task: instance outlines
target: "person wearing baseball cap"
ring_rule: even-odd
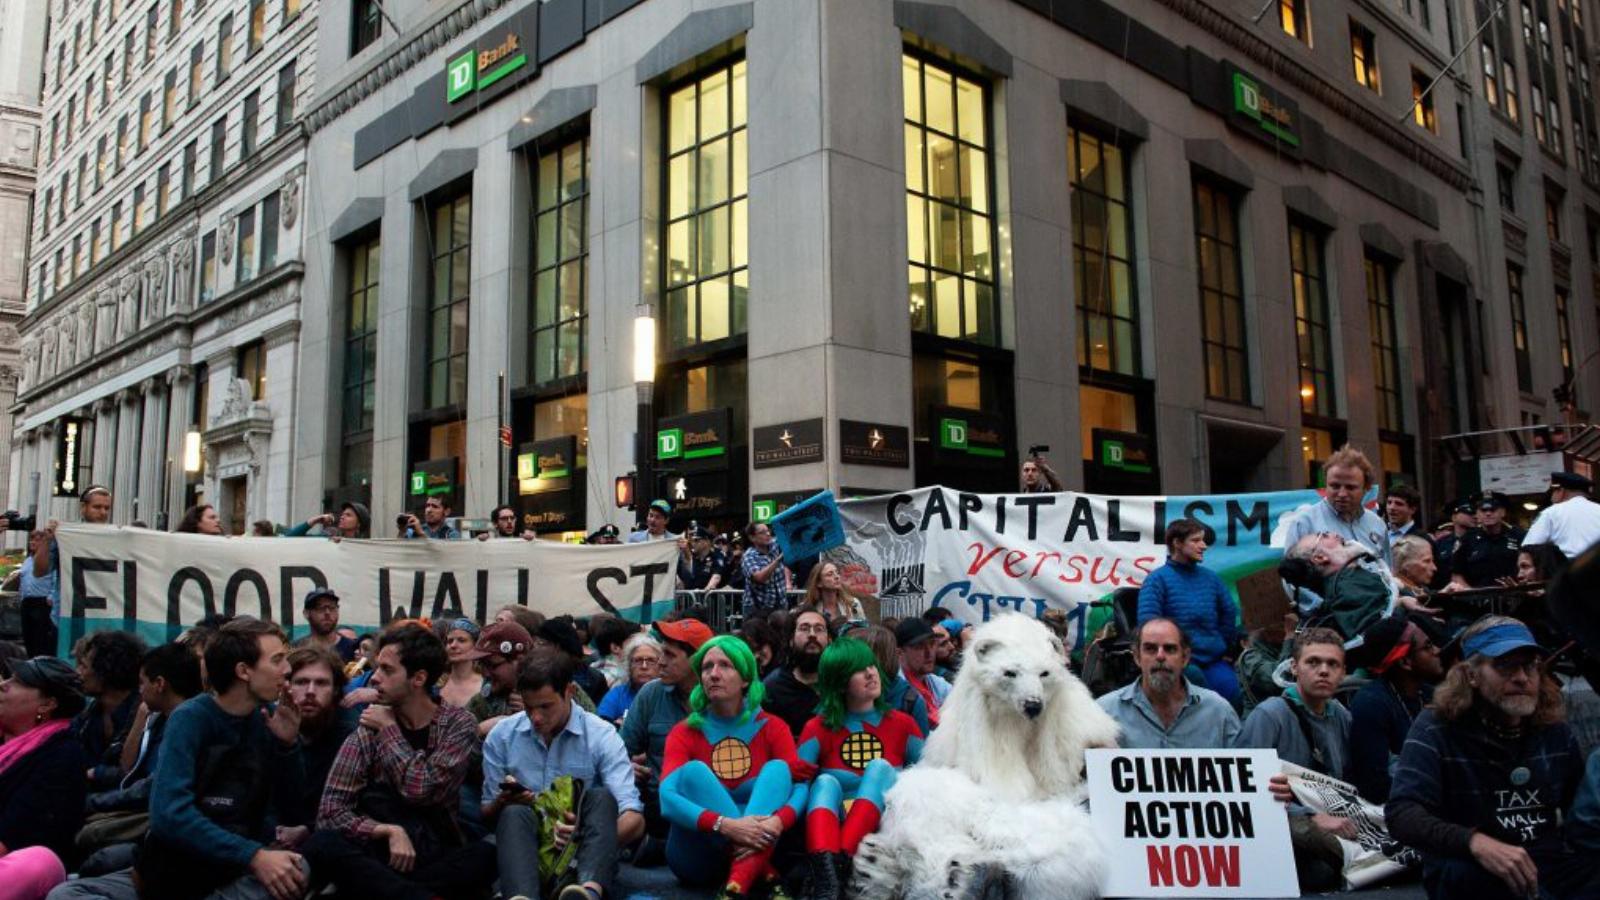
[[[1402,751],[1385,814],[1392,838],[1422,855],[1424,884],[1430,897],[1518,898],[1527,897],[1593,897],[1600,889],[1600,867],[1566,842],[1562,825],[1583,776],[1584,760],[1577,739],[1565,720],[1559,685],[1545,672],[1546,654],[1525,624],[1507,616],[1485,616],[1461,633],[1462,660],[1451,667],[1430,706],[1419,714]]]
[[[1460,539],[1451,558],[1452,582],[1462,587],[1488,587],[1499,583],[1501,579],[1514,577],[1516,573],[1517,555],[1524,538],[1523,530],[1507,523],[1506,516],[1511,504],[1505,494],[1494,491],[1484,491],[1476,497],[1477,526]]]
[[[680,539],[680,556],[677,566],[677,577],[682,590],[715,590],[724,585],[727,579],[727,561],[725,555],[713,546],[713,534],[710,529],[696,523],[688,531],[684,539]]]
[[[325,648],[337,654],[344,663],[352,662],[359,647],[359,640],[338,631],[340,616],[340,597],[331,587],[322,586],[314,588],[308,592],[303,602],[303,613],[310,630],[309,634],[295,643],[296,647],[308,646]]]
[[[628,539],[627,543],[638,543],[661,540],[676,539],[676,536],[666,530],[672,514],[672,505],[664,498],[651,501],[646,511],[644,530],[632,532]]]
[[[1576,557],[1600,541],[1600,505],[1589,499],[1588,495],[1593,486],[1591,479],[1576,473],[1558,471],[1551,474],[1550,492],[1551,505],[1542,511],[1532,524],[1522,542],[1524,546],[1548,543],[1553,544],[1569,559]]]
[[[617,526],[608,523],[590,533],[585,539],[585,543],[591,545],[611,545],[621,543]]]
[[[533,638],[523,626],[512,621],[491,623],[481,631],[472,649],[463,654],[464,658],[476,660],[485,680],[482,692],[468,701],[466,708],[478,721],[478,735],[481,741],[504,717],[522,712],[522,700],[515,690],[519,663],[533,645]]]
[[[1349,764],[1346,772],[1363,798],[1378,804],[1389,799],[1392,766],[1402,750],[1412,723],[1425,704],[1425,694],[1444,677],[1441,651],[1448,635],[1430,616],[1404,613],[1383,618],[1364,632],[1362,644],[1348,651],[1347,664],[1353,668],[1365,668],[1372,677],[1350,700]]]
[[[621,735],[634,766],[645,808],[647,833],[652,839],[636,855],[636,864],[641,856],[652,862],[660,848],[658,842],[666,838],[668,826],[659,809],[659,783],[667,737],[671,730],[688,716],[690,695],[698,682],[688,660],[716,634],[704,623],[691,617],[653,622],[650,630],[662,646],[658,677],[640,688],[622,725]]]
[[[939,721],[939,707],[951,691],[951,683],[934,673],[936,662],[936,635],[931,624],[918,617],[911,617],[902,620],[895,628],[895,635],[899,648],[901,674],[923,698],[927,706],[930,727],[937,728]]]

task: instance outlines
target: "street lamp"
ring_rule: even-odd
[[[653,467],[653,394],[656,364],[656,322],[652,305],[646,303],[637,305],[634,326],[633,364],[637,406],[637,440],[635,450],[635,466],[637,477],[634,491],[636,510],[640,507],[639,498],[646,504],[652,501],[655,489]]]

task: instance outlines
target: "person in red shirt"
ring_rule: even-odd
[[[774,873],[769,861],[780,834],[796,822],[805,804],[807,782],[814,769],[800,763],[789,727],[760,709],[763,691],[754,654],[743,640],[726,634],[707,641],[690,661],[701,681],[690,696],[691,714],[668,734],[660,793],[663,816],[671,823],[666,854],[671,871],[684,885],[709,886],[723,880],[722,897],[744,897]]]

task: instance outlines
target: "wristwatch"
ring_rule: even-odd
[[[714,822],[712,832],[720,834],[725,820],[724,816],[718,815]]]

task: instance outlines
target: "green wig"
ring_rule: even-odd
[[[747,683],[746,697],[738,722],[742,724],[749,722],[761,705],[765,695],[764,686],[760,678],[758,664],[754,654],[746,642],[737,636],[729,635],[720,635],[709,640],[691,657],[690,665],[698,678],[704,658],[711,649],[719,649],[727,656],[736,670]],[[704,724],[704,712],[708,703],[703,687],[697,683],[689,699],[690,713],[686,720],[689,727],[699,730]]]
[[[871,647],[863,640],[842,636],[825,649],[819,662],[816,690],[822,700],[817,709],[827,729],[839,729],[843,726],[847,712],[847,688],[852,677],[866,668],[877,668],[880,675],[880,694],[875,703],[875,708],[881,712],[890,708],[886,698],[889,683],[888,674],[883,672]]]

